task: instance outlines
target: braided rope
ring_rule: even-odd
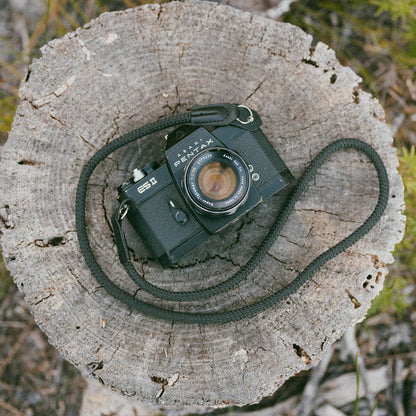
[[[353,149],[365,154],[373,164],[377,173],[379,184],[379,197],[374,210],[364,223],[340,242],[317,257],[285,287],[260,301],[233,310],[216,312],[181,312],[168,310],[140,300],[131,295],[113,283],[98,264],[92,251],[86,229],[85,214],[87,185],[93,171],[106,157],[119,148],[142,137],[169,127],[191,122],[191,112],[154,122],[127,134],[111,142],[96,152],[83,168],[77,188],[75,212],[77,233],[81,252],[89,268],[99,284],[110,294],[125,305],[142,313],[163,320],[187,323],[208,324],[219,324],[251,317],[277,304],[298,290],[323,265],[351,246],[371,230],[383,214],[387,205],[389,193],[388,176],[382,160],[371,146],[360,140],[347,138],[335,141],[322,150],[312,161],[301,177],[265,238],[254,254],[242,268],[227,280],[205,289],[185,292],[176,292],[162,289],[148,282],[138,274],[131,262],[124,263],[125,270],[133,281],[140,287],[152,295],[165,300],[188,301],[200,299],[225,293],[235,287],[253,271],[261,261],[280,233],[299,198],[315,175],[320,166],[335,152],[346,149]]]

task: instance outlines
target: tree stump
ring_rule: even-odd
[[[384,112],[377,101],[359,88],[360,78],[337,61],[334,52],[298,28],[213,3],[194,1],[152,5],[102,15],[82,28],[42,47],[42,57],[34,61],[20,90],[20,102],[9,138],[1,153],[1,242],[5,260],[19,288],[24,292],[38,324],[65,358],[115,391],[161,406],[194,406],[213,407],[252,404],[275,392],[287,378],[318,363],[322,354],[348,328],[364,318],[372,300],[382,288],[394,245],[401,240],[404,231],[403,188],[390,130],[384,120]],[[221,325],[201,326],[164,322],[136,313],[113,299],[93,278],[79,251],[74,218],[75,192],[81,168],[97,149],[117,137],[150,122],[206,103],[233,102],[250,106],[262,116],[264,132],[297,179],[317,152],[334,140],[345,137],[360,138],[373,146],[384,160],[390,177],[391,193],[388,208],[380,223],[363,239],[321,269],[290,299],[252,318]],[[88,200],[88,226],[92,245],[100,264],[117,285],[139,298],[176,310],[201,311],[231,309],[266,297],[291,281],[309,262],[357,228],[371,212],[378,197],[378,181],[372,165],[365,157],[350,150],[334,155],[323,167],[299,202],[279,238],[255,272],[229,294],[196,302],[176,304],[151,298],[134,286],[119,263],[109,218],[116,206],[116,187],[131,176],[132,169],[163,158],[164,141],[161,133],[122,148],[100,165],[90,181]],[[127,237],[138,270],[151,282],[177,291],[211,286],[223,280],[241,267],[266,235],[280,207],[273,197],[192,253],[171,269],[162,269],[130,228]]]

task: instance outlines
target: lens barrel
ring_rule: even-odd
[[[219,214],[232,214],[246,201],[250,187],[250,176],[248,168],[243,159],[236,153],[226,148],[220,147],[213,147],[200,152],[189,161],[184,171],[183,187],[190,203],[198,210],[208,214],[218,215]]]

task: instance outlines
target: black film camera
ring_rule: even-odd
[[[219,127],[200,127],[192,125],[182,125],[166,136],[166,164],[159,166],[156,161],[140,169],[135,169],[132,178],[118,188],[118,201],[123,206],[128,207],[127,218],[139,236],[164,267],[169,267],[213,235],[238,219],[261,202],[285,188],[294,179],[289,170],[260,129],[261,121],[257,113],[244,106],[240,106],[243,116],[228,125]]]

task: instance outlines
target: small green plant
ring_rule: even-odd
[[[401,261],[409,266],[411,270],[411,275],[415,275],[416,269],[416,253],[415,249],[416,245],[416,153],[415,146],[411,146],[410,150],[404,147],[402,148],[399,156],[400,166],[400,173],[401,173],[405,188],[405,203],[406,205],[405,214],[407,218],[406,225],[406,236],[396,251],[396,255]]]
[[[409,145],[409,138],[416,129],[416,121],[412,117],[416,112],[415,98],[416,94],[416,79],[414,69],[416,62],[416,0],[370,0],[369,2],[361,0],[340,0],[335,2],[330,0],[317,0],[312,2],[307,0],[299,0],[293,4],[291,11],[284,16],[283,20],[301,27],[318,41],[328,44],[336,53],[341,63],[349,66],[363,78],[362,87],[379,99],[386,111],[389,122],[393,124],[399,112],[406,116],[396,135],[397,142],[403,145]]]
[[[379,15],[384,12],[386,12],[391,16],[393,20],[402,22],[408,25],[411,18],[416,19],[416,0],[370,0],[370,3],[378,8],[377,15]]]
[[[359,395],[359,390],[360,378],[359,374],[358,357],[358,352],[357,352],[355,357],[355,361],[356,379],[356,395],[354,403],[354,407],[353,416],[357,416],[358,415]]]
[[[360,378],[358,361],[359,355],[358,351],[355,357],[355,361],[356,381],[356,395],[355,399],[354,404],[353,416],[357,416],[358,415],[359,405],[359,398],[360,400],[359,394]],[[377,403],[378,403],[377,399],[375,399],[374,404],[371,411],[370,416],[372,416],[375,412],[377,408]]]
[[[8,95],[4,92],[0,90],[0,110],[1,114],[0,119],[0,132],[5,132],[10,130],[11,126],[14,116],[16,108],[16,104],[17,96],[15,95]],[[4,139],[0,141],[0,145],[2,141],[4,141]]]
[[[13,280],[6,268],[0,252],[0,303],[1,303],[7,291],[11,284],[12,284]]]
[[[405,67],[411,70],[416,63],[416,0],[371,0],[369,3],[377,7],[376,17],[384,22],[384,25],[390,27],[390,33],[383,33],[379,40],[386,47],[386,51],[394,59]]]
[[[370,308],[367,314],[367,318],[369,318],[383,312],[387,312],[392,313],[401,318],[408,312],[411,303],[404,293],[405,290],[409,285],[408,279],[400,276],[390,275],[386,280],[382,290],[377,297],[373,300]]]

